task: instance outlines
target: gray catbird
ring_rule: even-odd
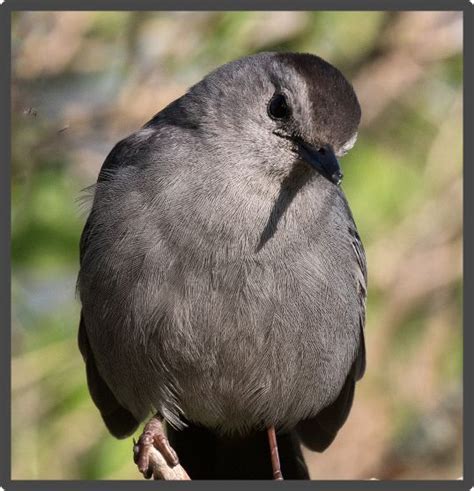
[[[116,144],[104,162],[97,181],[92,208],[81,238],[78,286],[82,308],[78,342],[86,363],[89,391],[111,433],[118,438],[130,436],[151,412],[168,423],[168,438],[157,434],[154,442],[173,466],[176,462],[171,443],[191,478],[271,478],[279,469],[270,461],[266,431],[276,428],[284,478],[308,478],[299,443],[319,452],[328,447],[345,421],[352,405],[355,383],[365,371],[364,327],[366,290],[366,257],[347,202],[339,184],[343,176],[337,159],[355,144],[361,109],[351,85],[337,69],[315,55],[289,53],[261,53],[226,64],[210,74],[153,117],[140,130]]]

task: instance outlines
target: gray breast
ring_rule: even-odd
[[[177,228],[168,218],[163,204],[159,218],[148,211],[149,201],[140,188],[126,193],[126,206],[121,211],[111,207],[104,195],[100,208],[101,217],[96,217],[97,241],[89,247],[96,252],[83,262],[82,270],[84,315],[88,317],[89,335],[101,373],[119,401],[141,420],[152,408],[160,411],[169,421],[178,426],[180,413],[190,420],[226,431],[242,431],[248,426],[291,425],[318,412],[336,398],[354,359],[358,344],[357,275],[346,213],[339,190],[328,183],[327,203],[321,216],[311,204],[311,186],[299,193],[265,246],[257,252],[258,239],[266,221],[251,229],[244,224],[227,224],[240,235],[218,242],[205,234]],[[119,186],[108,191],[116,197]]]

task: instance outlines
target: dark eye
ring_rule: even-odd
[[[285,96],[281,94],[275,94],[270,101],[268,105],[268,112],[271,117],[275,119],[285,119],[289,117],[291,113],[290,107],[289,107]]]

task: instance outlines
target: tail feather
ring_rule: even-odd
[[[178,454],[181,463],[192,479],[273,479],[273,474],[268,439],[266,431],[257,432],[243,438],[226,438],[216,435],[208,429],[192,424],[183,430],[178,430],[168,427],[167,433],[171,444]],[[277,434],[277,440],[282,472],[284,479],[310,479],[307,468],[296,433],[292,432],[283,434]]]

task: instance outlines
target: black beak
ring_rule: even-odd
[[[330,145],[326,145],[316,148],[304,142],[300,141],[298,144],[299,153],[301,158],[309,164],[327,179],[336,185],[340,184],[343,178],[343,174],[338,161],[331,146]]]

